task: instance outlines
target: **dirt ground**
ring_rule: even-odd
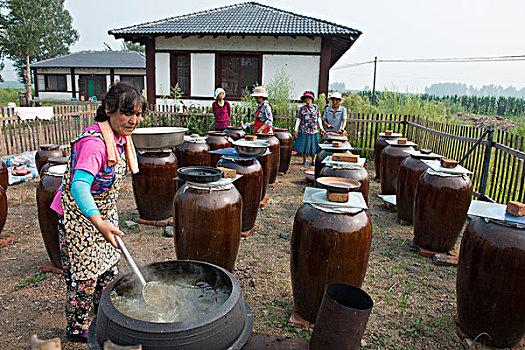
[[[412,227],[400,225],[395,212],[385,208],[378,198],[379,184],[373,181],[370,190],[370,208],[368,212],[373,222],[373,240],[368,268],[363,287],[372,297],[374,305],[362,343],[364,349],[463,349],[454,327],[456,268],[435,266],[430,259],[420,257],[410,249],[409,243],[412,239]],[[72,344],[65,340],[65,322],[64,309],[65,285],[61,276],[53,274],[40,274],[40,266],[49,260],[39,231],[35,198],[37,180],[8,188],[9,212],[6,225],[0,237],[15,237],[16,243],[0,250],[0,349],[28,349],[31,334],[36,334],[42,338],[61,337],[64,349],[87,349],[87,345]],[[254,330],[258,332],[309,338],[309,331],[291,326],[288,322],[293,304],[289,267],[290,241],[295,213],[300,206],[306,181],[303,172],[307,167],[299,164],[299,158],[294,157],[289,173],[279,178],[279,184],[267,190],[270,197],[267,207],[259,212],[257,228],[251,236],[242,240],[234,274],[240,282],[246,300],[253,310],[255,321]],[[173,240],[162,235],[163,229],[140,225],[139,229],[127,230],[126,240],[128,248],[141,264],[176,259]],[[129,178],[119,200],[121,224],[137,215]],[[126,262],[120,261],[121,273],[129,271]],[[374,169],[369,169],[370,176],[374,177]]]

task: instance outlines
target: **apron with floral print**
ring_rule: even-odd
[[[67,253],[69,257],[72,280],[82,280],[95,279],[108,270],[120,260],[120,251],[111,245],[80,210],[71,193],[72,172],[70,159],[62,182],[62,203],[64,215],[64,224],[67,242]],[[126,171],[126,163],[125,152],[121,152],[119,162],[114,167],[114,182],[108,190],[98,194],[92,194],[102,218],[118,227],[118,214],[116,206],[119,190],[123,182]],[[100,132],[91,130],[83,132],[72,144],[85,137],[95,136],[104,139]]]

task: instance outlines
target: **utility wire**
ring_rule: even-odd
[[[509,55],[505,56],[485,57],[475,57],[453,58],[426,58],[404,59],[378,59],[377,62],[390,63],[458,63],[481,62],[504,62],[525,61],[525,55]],[[374,61],[366,61],[362,62],[352,63],[332,68],[332,70],[336,70],[340,69],[357,67],[358,66],[367,64],[374,63]]]

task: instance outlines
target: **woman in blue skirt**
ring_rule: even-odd
[[[297,153],[302,155],[303,161],[303,165],[307,165],[306,156],[310,155],[312,160],[311,165],[315,165],[315,156],[319,150],[319,139],[318,135],[319,129],[323,135],[324,133],[320,111],[317,105],[313,104],[314,98],[314,93],[310,91],[306,91],[300,99],[305,103],[299,110],[295,126],[295,134],[296,140],[293,148]]]

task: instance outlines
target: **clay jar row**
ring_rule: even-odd
[[[315,322],[326,285],[332,282],[341,282],[360,287],[364,280],[369,257],[372,234],[372,225],[369,217],[364,209],[352,214],[332,213],[323,211],[308,204],[303,204],[296,213],[291,244],[291,276],[294,301],[297,312],[305,319],[310,322]]]
[[[206,141],[211,151],[231,147],[231,141],[228,137],[226,133],[222,132],[214,131],[209,131],[206,137]],[[210,165],[215,167],[221,158],[221,155],[217,154],[210,154]]]
[[[47,162],[51,158],[63,157],[67,155],[64,150],[60,149],[59,145],[53,144],[45,144],[39,146],[39,149],[35,155],[35,161],[37,169],[38,174],[40,174],[42,168]]]
[[[396,144],[394,145],[389,145],[382,150],[381,157],[380,171],[381,187],[381,194],[386,195],[395,195],[397,186],[399,170],[402,161],[410,155],[405,151],[415,151],[412,146],[404,144]]]
[[[385,141],[388,140],[394,141],[397,140],[398,136],[390,135],[380,135],[376,140],[374,146],[374,162],[376,177],[379,180],[381,177],[380,171],[381,167],[381,156],[382,152],[388,145],[389,144]]]
[[[475,217],[470,222],[465,230],[462,238],[456,282],[458,320],[461,328],[472,338],[489,345],[504,348],[513,348],[521,342],[525,334],[525,229],[513,223],[499,221]]]
[[[418,182],[420,176],[429,168],[428,165],[423,162],[422,159],[435,160],[440,158],[438,156],[431,158],[427,156],[424,157],[415,155],[411,155],[403,160],[399,168],[398,180],[396,190],[396,206],[398,218],[410,223],[413,221],[414,201],[415,192]]]
[[[293,147],[293,138],[290,132],[285,128],[274,128],[274,132],[275,136],[279,139],[280,145],[280,158],[278,172],[281,173],[285,173],[288,171],[291,160],[291,158]]]
[[[268,183],[271,184],[275,183],[276,180],[280,162],[280,143],[278,138],[274,134],[268,133],[257,133],[256,135],[258,140],[262,140],[267,141],[269,145],[268,149],[271,153],[269,157],[270,168],[269,170]]]
[[[139,172],[132,175],[132,183],[135,200],[140,218],[147,220],[162,220],[171,217],[173,213],[173,198],[177,189],[177,185],[175,179],[177,176],[178,162],[176,157],[172,151],[168,149],[166,150],[150,151],[138,150],[137,157],[139,168]]]
[[[263,169],[260,163],[257,159],[248,159],[240,157],[222,157],[217,166],[235,170],[238,174],[243,176],[235,181],[234,185],[242,196],[243,207],[242,212],[242,231],[245,232],[249,231],[254,227],[261,199],[261,194],[264,178],[263,173]]]
[[[174,236],[176,253],[179,260],[197,260],[212,263],[233,271],[241,239],[241,228],[243,204],[241,195],[235,187],[219,189],[209,189],[206,184],[195,185],[186,182],[177,192],[173,200]]]
[[[467,175],[444,175],[428,169],[419,177],[415,193],[413,217],[414,243],[421,247],[434,252],[447,252],[453,249],[465,222],[472,197],[473,187],[471,180]]]
[[[47,164],[43,167],[39,183],[36,192],[36,196],[38,216],[41,233],[48,255],[50,259],[56,267],[61,268],[61,264],[58,233],[58,218],[57,213],[50,208],[52,202],[54,197],[55,193],[62,184],[63,171],[65,170],[64,165],[68,163],[68,158],[62,157],[49,159],[51,164]]]

